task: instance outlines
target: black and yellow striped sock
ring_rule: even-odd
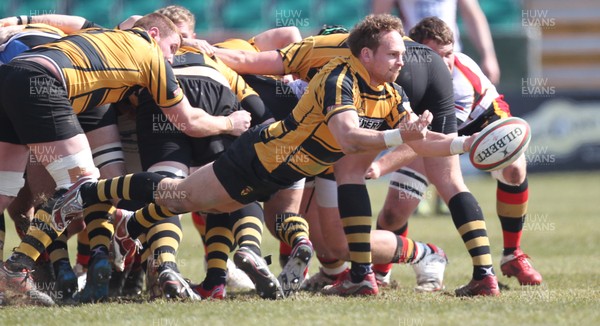
[[[169,210],[165,207],[154,204],[149,204],[149,205],[135,211],[134,216],[127,223],[127,229],[131,238],[136,239],[140,235],[145,232],[155,224],[165,219],[178,215],[178,214]]]
[[[67,232],[63,232],[58,238],[51,243],[47,250],[49,254],[50,261],[52,265],[56,276],[58,273],[58,265],[61,260],[69,260],[68,246],[67,245],[68,237]]]
[[[372,213],[370,203],[370,199],[366,185],[362,184],[345,184],[338,186],[338,204],[340,215],[348,243],[351,265],[351,275],[352,281],[356,283],[362,281],[366,275],[372,272],[371,267],[372,262],[370,241],[371,223],[371,217]]]
[[[146,240],[156,264],[157,264],[159,273],[166,268],[170,268],[178,272],[179,272],[176,261],[177,252],[183,236],[179,216],[172,216],[171,218],[165,219],[154,225],[149,229],[146,235]]]
[[[309,239],[309,227],[307,222],[300,214],[285,212],[287,213],[277,214],[276,219],[276,234],[279,240],[292,247],[294,247],[297,243],[303,239]]]
[[[4,259],[3,253],[5,240],[6,235],[5,230],[6,232],[5,222],[5,218],[4,213],[1,213],[0,216],[0,261],[3,261]]]
[[[506,255],[512,254],[520,245],[524,223],[528,205],[528,183],[526,178],[521,185],[514,186],[505,184],[499,181],[497,183],[497,212],[501,223],[503,235],[503,241],[504,247],[503,254]]]
[[[149,172],[139,172],[141,173],[130,174],[109,179],[104,179],[94,183],[90,183],[82,185],[81,190],[81,195],[84,203],[93,203],[102,202],[114,199],[136,200],[146,203],[150,203],[154,202],[155,196],[155,192],[158,188],[158,184],[166,177],[160,174]]]
[[[140,209],[135,212],[135,217],[128,221],[127,228],[131,237],[135,239],[154,224],[163,219],[171,217],[179,213],[169,211],[166,207],[162,207],[154,204],[155,194],[159,188],[158,183],[167,177],[160,174],[151,172],[141,172],[109,179],[101,180],[95,183],[84,184],[81,188],[81,195],[84,203],[94,203],[101,202],[113,199],[121,199],[137,201],[151,204]]]
[[[13,271],[23,269],[32,269],[35,262],[51,243],[55,240],[62,234],[64,230],[57,230],[53,224],[53,219],[51,213],[55,200],[51,200],[37,210],[29,228],[18,247],[14,249],[13,254],[8,258],[6,266]]]
[[[256,201],[247,205],[241,209],[230,214],[233,223],[232,231],[237,244],[241,247],[245,247],[251,250],[261,257],[261,249],[264,215],[262,208]]]
[[[448,206],[454,223],[472,259],[473,267],[473,279],[480,280],[489,275],[494,275],[494,271],[492,265],[492,257],[490,251],[490,245],[483,214],[474,196],[469,192],[460,192],[450,199]]]
[[[208,214],[206,220],[206,229],[205,238],[207,265],[207,271],[206,276],[203,282],[203,286],[205,290],[210,290],[215,286],[226,283],[227,269],[227,262],[229,254],[234,247],[234,236],[232,231],[231,220],[229,214]]]
[[[113,213],[115,209],[110,202],[106,201],[89,206],[84,209],[84,217],[89,240],[89,247],[93,255],[101,252],[108,255],[108,250],[114,232],[114,228],[113,224],[109,222],[109,216]]]

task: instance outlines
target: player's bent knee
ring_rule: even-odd
[[[516,165],[510,165],[505,168],[497,171],[492,171],[492,177],[501,182],[508,185],[517,186],[521,184],[525,181],[526,177],[526,169],[520,166]]]

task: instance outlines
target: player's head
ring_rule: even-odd
[[[173,58],[181,43],[181,37],[178,29],[170,19],[159,13],[152,13],[144,16],[134,24],[134,27],[139,27],[144,29],[155,39],[162,51],[165,58],[172,63]]]
[[[170,19],[179,29],[180,33],[183,38],[196,38],[195,29],[195,17],[192,12],[184,7],[177,5],[171,5],[166,7],[156,10],[156,12],[164,15]]]
[[[426,17],[411,29],[408,36],[415,41],[428,46],[441,56],[448,67],[452,72],[454,59],[454,39],[453,32],[449,26],[442,20],[436,17]]]
[[[360,60],[370,74],[372,84],[380,84],[384,82],[391,82],[395,81],[399,74],[401,68],[404,64],[402,57],[406,49],[402,38],[403,34],[403,28],[401,20],[394,16],[387,14],[380,15],[370,15],[356,25],[350,33],[347,42],[352,54]]]

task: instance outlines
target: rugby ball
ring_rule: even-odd
[[[471,147],[469,155],[470,160],[473,166],[478,169],[484,171],[493,171],[501,169],[511,164],[526,150],[531,138],[530,128],[527,122],[521,118],[513,117],[498,120],[484,128],[476,137]]]

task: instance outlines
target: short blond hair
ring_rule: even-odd
[[[195,25],[196,21],[193,13],[185,7],[177,5],[171,5],[166,7],[158,9],[154,12],[159,13],[164,15],[176,24],[184,23],[189,25],[191,30],[195,30]]]
[[[177,27],[169,18],[164,15],[154,12],[156,13],[151,13],[144,16],[135,23],[133,27],[139,27],[148,30],[153,27],[159,28],[160,35],[164,37],[168,37],[174,34],[180,35],[179,31]]]

